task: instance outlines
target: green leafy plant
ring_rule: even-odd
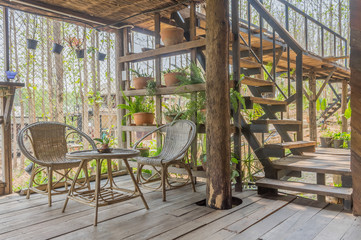
[[[133,101],[133,99],[132,98],[128,99],[125,95],[123,91],[122,93],[123,97],[126,103],[124,104],[119,104],[117,108],[129,110],[128,111],[128,113],[124,115],[124,117],[131,116],[135,113],[143,112],[148,113],[154,113],[155,107],[153,98],[147,98],[143,96],[135,96]]]
[[[186,74],[188,67],[182,67],[184,68],[178,67],[175,66],[177,65],[171,65],[175,67],[176,68],[171,69],[167,69],[162,71],[162,74],[173,73],[182,73]]]
[[[348,105],[348,106],[344,113],[344,117],[347,119],[350,119],[351,117],[352,112],[350,104],[351,103],[349,100]]]
[[[107,134],[103,133],[101,137],[102,138],[94,138],[94,141],[101,143],[103,145],[109,145],[111,139],[110,138]]]
[[[180,118],[184,112],[180,106],[181,105],[175,104],[169,106],[163,103],[162,105],[164,108],[163,114],[166,116],[171,116],[173,117],[173,121]]]
[[[152,74],[147,73],[143,70],[137,69],[130,69],[130,73],[131,72],[137,77],[152,77]]]
[[[146,90],[146,94],[149,96],[154,96],[156,92],[156,88],[157,86],[155,81],[148,81],[147,83]]]
[[[329,130],[328,130],[326,131],[325,131],[321,133],[321,137],[326,138],[330,138],[331,137],[332,138],[333,137],[333,133]]]
[[[184,69],[181,71],[185,74],[181,74],[177,76],[181,86],[188,85],[196,84],[205,83],[205,76],[201,68],[198,67],[196,63],[191,63],[191,64],[188,70]]]

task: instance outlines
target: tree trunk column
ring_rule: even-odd
[[[228,71],[229,67],[228,62],[229,27],[228,12],[228,0],[207,0],[206,16],[207,24],[206,36],[207,50],[206,75],[207,77],[206,86],[207,106],[206,129],[207,137],[207,205],[212,208],[219,209],[227,209],[231,208],[232,202],[230,175],[230,108]]]

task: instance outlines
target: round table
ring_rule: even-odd
[[[91,150],[77,151],[66,154],[66,158],[81,160],[79,167],[76,173],[64,204],[63,211],[64,212],[69,199],[95,207],[95,215],[94,226],[97,226],[98,211],[98,207],[120,202],[137,197],[141,197],[142,200],[146,209],[149,209],[146,201],[136,181],[127,159],[135,157],[139,155],[139,150],[123,149],[113,149],[111,153],[100,153],[96,150]],[[122,159],[124,162],[134,184],[134,190],[125,189],[117,186],[113,179],[112,172],[112,167],[111,160],[114,159]],[[75,185],[79,176],[80,172],[85,164],[92,160],[96,160],[96,172],[95,189],[79,190],[75,188]],[[101,167],[103,159],[107,161],[108,171],[108,179],[102,187],[101,185]]]

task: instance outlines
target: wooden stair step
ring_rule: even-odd
[[[289,119],[258,119],[256,120],[255,120],[250,121],[254,124],[266,124],[283,125],[301,125],[302,123],[302,121],[300,121]]]
[[[270,86],[274,86],[274,83],[269,81],[264,81],[266,80],[250,77],[246,76],[247,77],[243,77],[245,78],[241,80],[241,84],[243,84],[249,86],[259,87]]]
[[[269,144],[264,145],[264,148],[281,149],[292,149],[301,148],[314,147],[316,146],[316,142],[314,141],[296,141],[294,142],[285,142],[281,143]]]
[[[345,188],[329,186],[313,184],[297,182],[293,182],[277,180],[273,179],[265,178],[257,181],[256,184],[258,187],[262,187],[276,189],[280,189],[299,192],[315,194],[326,196],[330,196],[340,198],[347,200],[351,200],[352,188]]]
[[[240,67],[243,68],[259,68],[263,65],[261,64],[260,63],[245,59],[240,59]]]
[[[317,152],[310,154],[308,153],[301,156],[290,156],[279,159],[272,162],[274,168],[281,170],[281,169],[293,171],[298,171],[313,172],[327,174],[333,174],[347,176],[351,176],[350,159],[350,155],[345,155],[323,154],[318,154]]]
[[[251,101],[254,103],[269,105],[287,105],[287,102],[285,101],[280,101],[272,99],[264,98],[260,97],[256,97],[248,96],[243,98],[246,100]]]

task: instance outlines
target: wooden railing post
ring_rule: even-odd
[[[302,142],[303,138],[303,53],[301,52],[297,54],[296,61],[296,120],[301,121],[302,123],[298,132],[297,133],[297,140]]]

